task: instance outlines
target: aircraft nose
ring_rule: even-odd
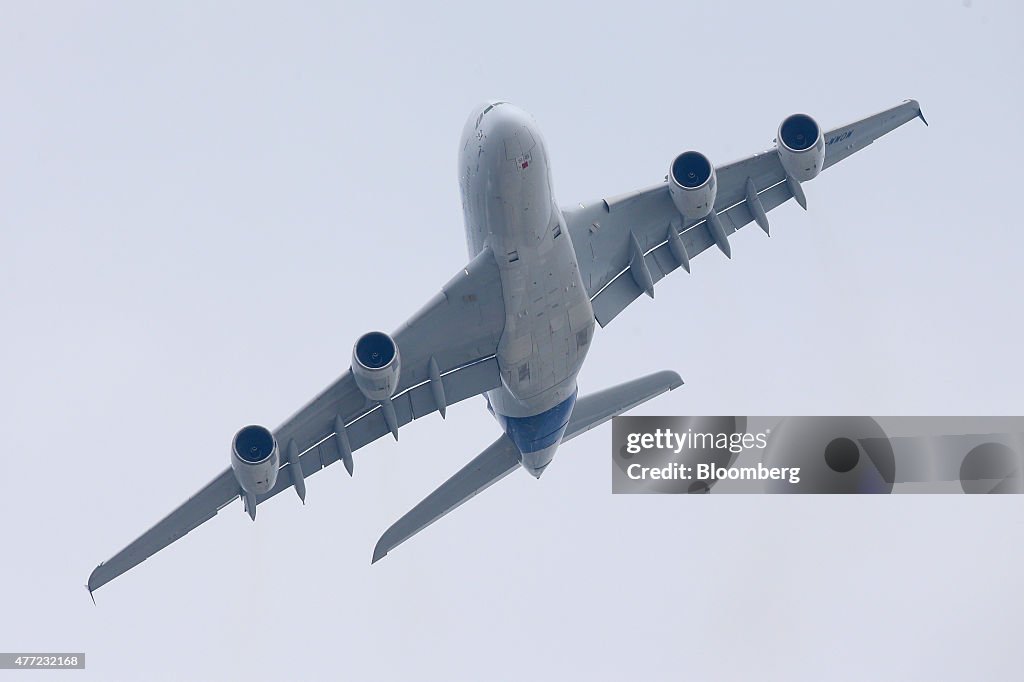
[[[513,105],[503,102],[499,102],[485,107],[482,121],[490,135],[501,136],[514,133],[520,127],[529,123],[529,117],[524,111]]]
[[[536,141],[531,131],[533,124],[528,114],[512,105],[504,103],[495,107],[484,115],[483,123],[485,135],[495,140],[500,140],[504,143],[505,161],[516,161],[523,169],[527,168],[532,159],[532,153],[536,145]]]

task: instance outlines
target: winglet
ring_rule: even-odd
[[[86,587],[95,606],[96,603],[94,595],[94,590],[103,585],[103,583],[99,582],[97,578],[97,573],[104,564],[106,562],[102,562],[98,565],[97,565],[91,573],[87,582]]]
[[[911,99],[907,101],[912,103],[916,106],[917,110],[917,117],[927,126],[929,125],[917,100]]]

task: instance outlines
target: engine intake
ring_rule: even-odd
[[[232,441],[231,465],[236,478],[243,489],[249,494],[262,494],[268,492],[275,485],[280,464],[280,457],[277,443],[272,433],[263,426],[249,425],[238,431]]]
[[[687,151],[676,157],[670,166],[669,179],[669,188],[671,197],[677,209],[685,219],[697,220],[708,215],[713,209],[717,191],[717,179],[714,167],[705,155],[695,151]]]
[[[372,331],[359,338],[354,345],[351,368],[357,385],[366,398],[372,401],[382,401],[391,397],[395,392],[399,383],[400,363],[399,350],[392,337],[383,332]]]
[[[812,179],[820,173],[823,167],[825,154],[823,135],[816,121],[806,114],[794,114],[783,120],[779,127],[777,135],[778,151],[783,168],[795,180],[802,182]]]

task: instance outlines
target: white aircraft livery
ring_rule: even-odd
[[[604,327],[642,293],[653,298],[655,284],[678,267],[689,272],[692,259],[713,246],[731,258],[730,235],[752,222],[769,234],[768,212],[792,198],[806,209],[803,183],[915,117],[926,123],[917,101],[908,102],[827,132],[809,115],[795,114],[781,121],[773,148],[716,168],[701,152],[687,151],[673,158],[664,181],[647,188],[569,208],[560,208],[553,195],[548,152],[533,119],[514,105],[496,100],[480,106],[469,116],[460,141],[458,170],[470,262],[394,334],[372,331],[355,341],[350,369],[274,431],[259,425],[244,426],[231,440],[230,466],[173,512],[90,574],[87,587],[92,592],[205,522],[238,497],[253,520],[258,506],[289,487],[304,501],[307,478],[339,460],[351,476],[354,451],[389,433],[396,439],[404,424],[479,394],[504,432],[495,442],[389,528],[374,547],[373,562],[474,495],[520,467],[539,478],[563,442],[683,383],[674,371],[659,372],[586,396],[578,396],[576,379],[598,326]]]

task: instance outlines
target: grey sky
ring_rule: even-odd
[[[481,399],[469,401],[358,452],[354,480],[335,466],[311,479],[305,508],[289,493],[266,505],[253,525],[238,505],[100,591],[96,608],[82,588],[90,570],[224,469],[233,431],[251,421],[274,427],[346,368],[353,340],[366,329],[395,329],[466,261],[455,167],[457,137],[473,104],[498,96],[533,112],[550,148],[558,197],[565,206],[660,181],[675,153],[695,147],[720,164],[768,147],[783,116],[806,110],[827,129],[915,96],[932,125],[909,124],[807,185],[809,213],[791,203],[772,213],[772,239],[752,228],[735,236],[732,261],[709,251],[599,332],[580,379],[582,393],[667,367],[679,371],[687,385],[637,411],[650,414],[1024,414],[1021,300],[1022,12],[1019,2],[939,2],[777,3],[479,3],[433,7],[398,3],[321,5],[2,3],[0,27],[0,419],[8,453],[1,491],[0,650],[85,650],[88,679],[587,679],[970,679],[1015,677],[1020,669],[1024,498],[896,497],[883,499],[611,496],[607,426],[567,444],[539,482],[519,471],[370,568],[371,549],[381,531],[498,435]]]

